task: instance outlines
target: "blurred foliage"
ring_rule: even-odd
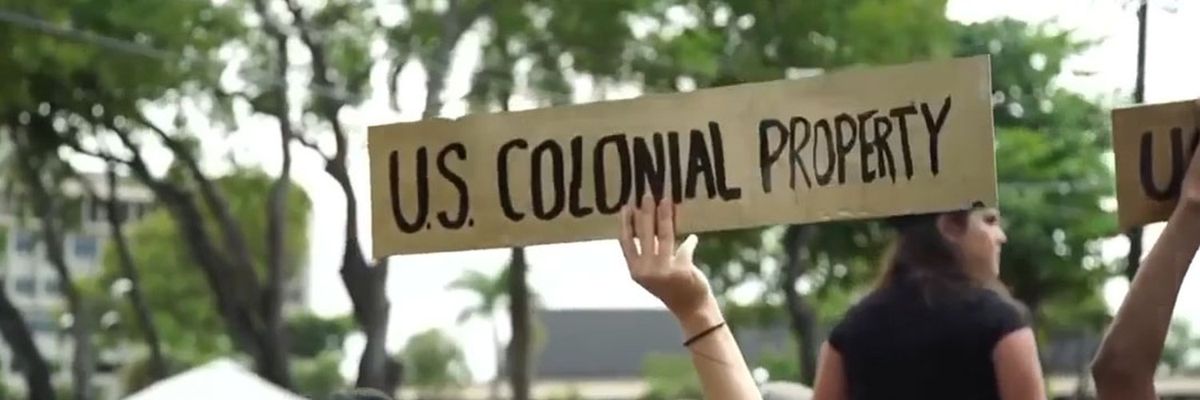
[[[371,95],[371,72],[378,58],[388,58],[390,98],[402,97],[395,82],[403,67],[413,61],[425,66],[436,112],[451,65],[467,31],[477,29],[481,54],[466,99],[474,111],[505,109],[517,96],[541,106],[569,103],[579,79],[589,79],[598,93],[625,82],[639,83],[646,93],[667,92],[794,77],[840,68],[973,54],[991,54],[1001,206],[1010,238],[1003,257],[1003,276],[1015,295],[1033,308],[1043,331],[1082,326],[1098,330],[1109,318],[1099,289],[1115,267],[1100,259],[1098,241],[1115,232],[1115,222],[1099,201],[1112,193],[1113,177],[1103,158],[1109,146],[1107,116],[1096,102],[1055,86],[1065,60],[1090,46],[1065,33],[1008,19],[961,26],[945,19],[945,0],[831,0],[756,2],[709,0],[456,0],[403,0],[401,17],[383,23],[383,8],[368,0],[330,0],[297,11],[272,6],[268,14],[294,24],[300,14],[307,25],[287,31],[293,41],[316,41],[326,53],[292,54],[290,67],[303,67],[310,82],[298,109],[305,138],[330,132],[342,106],[360,104]],[[59,156],[63,141],[105,136],[103,124],[132,129],[146,106],[193,103],[219,132],[231,131],[237,98],[259,113],[274,113],[288,92],[276,72],[277,50],[247,0],[102,0],[0,0],[0,8],[62,27],[130,42],[134,48],[115,49],[86,38],[51,34],[9,23],[0,24],[0,46],[8,50],[0,65],[0,130],[20,127],[34,133],[26,150],[51,160]],[[173,218],[159,209],[128,229],[145,292],[168,353],[182,364],[232,352],[208,286],[180,241]],[[813,300],[820,325],[831,326],[872,281],[889,233],[870,220],[820,224],[802,252],[812,265],[794,286]],[[705,234],[697,256],[717,292],[726,296],[739,287],[759,285],[759,294],[747,304],[729,304],[729,318],[732,324],[775,324],[785,321],[779,269],[780,227]],[[292,353],[304,358],[295,372],[306,393],[325,393],[335,386],[326,366],[346,334],[347,322],[303,315],[289,321]],[[218,180],[258,265],[265,266],[265,196],[270,180],[264,174],[244,171]],[[436,331],[413,338],[404,354],[413,383],[436,386],[466,382],[459,349]],[[102,273],[82,288],[89,298],[119,312],[121,322],[103,334],[110,342],[137,338],[130,307],[111,293],[122,286],[114,253],[106,248]],[[297,188],[289,200],[289,272],[294,273],[306,253],[308,201]],[[481,302],[463,315],[488,316],[501,306],[504,277],[464,276],[456,286],[478,294]],[[645,365],[670,397],[689,384],[659,359]],[[176,151],[200,155],[200,134],[177,115],[174,137],[184,144]],[[231,88],[218,83],[232,55],[245,56],[235,73],[246,82]],[[793,348],[778,360],[764,362],[773,375],[794,373],[785,362]],[[148,132],[137,131],[134,140],[151,148]],[[167,173],[175,181],[188,179],[175,167]]]
[[[1041,331],[1083,327],[1097,332],[1107,324],[1109,314],[1101,293],[1104,281],[1117,270],[1100,258],[1100,241],[1117,232],[1113,212],[1102,208],[1101,201],[1114,193],[1112,170],[1104,159],[1110,147],[1108,117],[1098,103],[1056,86],[1056,78],[1063,73],[1063,60],[1087,48],[1089,43],[1073,40],[1069,32],[1053,33],[1046,28],[1006,19],[959,27],[959,54],[990,54],[992,62],[994,116],[997,129],[996,159],[1000,193],[1000,206],[1008,239],[1001,260],[1002,279],[1012,288],[1013,294],[1031,308]]]
[[[300,359],[293,361],[293,372],[298,393],[309,399],[328,399],[333,394],[347,388],[347,382],[340,372],[339,366],[342,356],[340,352],[326,352],[313,358]]]
[[[703,397],[699,380],[689,355],[684,354],[649,354],[643,361],[642,375],[648,386],[648,391],[639,400],[670,400],[688,398],[698,399]]]
[[[141,288],[161,337],[165,352],[174,358],[193,363],[205,361],[233,350],[204,276],[181,242],[175,223],[165,209],[158,208],[126,228],[132,255],[140,276]],[[226,194],[231,213],[246,233],[247,244],[261,269],[266,267],[266,225],[261,216],[266,208],[266,199],[271,178],[258,171],[241,171],[215,180]],[[105,338],[111,344],[114,340],[140,341],[140,333],[136,326],[132,307],[121,296],[130,283],[123,278],[115,249],[110,242],[105,250],[100,273],[86,284],[86,292],[93,301],[104,302],[119,312],[121,323],[106,333]],[[286,237],[288,250],[287,277],[292,277],[306,261],[308,250],[307,225],[310,208],[308,199],[302,190],[290,190],[288,217],[290,229]]]
[[[405,384],[413,386],[421,393],[421,398],[437,398],[449,390],[462,387],[470,383],[471,377],[462,350],[453,339],[438,329],[431,329],[412,336],[405,345],[401,352],[406,374]]]
[[[801,367],[799,361],[795,356],[797,349],[795,342],[791,342],[785,347],[773,352],[763,352],[762,357],[757,366],[766,370],[768,374],[768,381],[773,381],[786,380],[792,377],[801,376]]]
[[[167,2],[152,0],[136,0],[99,3],[87,0],[70,0],[47,2],[0,0],[0,9],[71,30],[67,35],[56,35],[12,23],[0,24],[0,47],[8,49],[8,56],[0,60],[0,71],[8,78],[0,83],[0,114],[5,124],[15,122],[19,114],[62,112],[70,129],[57,129],[61,133],[78,134],[82,120],[131,114],[142,100],[152,100],[217,82],[224,65],[216,51],[226,40],[242,31],[241,23],[234,9],[227,5],[218,6],[207,0],[186,0]],[[133,44],[116,48],[102,44],[94,35],[99,35]],[[43,139],[50,139],[54,135],[44,135]],[[188,82],[200,84],[187,87]]]
[[[323,318],[307,312],[289,316],[286,322],[289,335],[289,353],[294,356],[310,358],[318,357],[327,352],[340,352],[347,336],[354,330],[354,323],[352,318],[348,315],[330,318]]]
[[[1194,325],[1184,320],[1176,320],[1171,324],[1163,351],[1161,369],[1166,373],[1172,375],[1187,375],[1191,376],[1200,375],[1200,332],[1195,331]]]
[[[128,394],[137,392],[149,386],[155,382],[151,368],[150,358],[147,353],[136,358],[128,362],[122,367],[118,373],[120,377],[121,386],[123,391]],[[194,363],[168,362],[167,375],[170,376],[184,371],[198,365]]]

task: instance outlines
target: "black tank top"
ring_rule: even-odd
[[[999,399],[991,352],[999,340],[1009,333],[1029,325],[1022,310],[993,291],[980,288],[967,288],[952,290],[932,290],[912,279],[904,279],[873,292],[854,306],[831,332],[829,342],[842,356],[850,399],[953,399],[958,400]]]

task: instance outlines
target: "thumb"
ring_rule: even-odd
[[[675,257],[684,261],[691,263],[693,259],[694,250],[698,243],[698,237],[692,233],[683,241],[676,252]]]

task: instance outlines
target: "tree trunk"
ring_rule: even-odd
[[[88,400],[92,399],[91,378],[94,367],[94,351],[91,341],[90,320],[91,314],[87,312],[82,298],[75,285],[65,259],[63,244],[64,237],[61,205],[59,196],[51,196],[40,172],[53,167],[43,160],[39,163],[32,158],[46,154],[30,154],[36,151],[29,149],[27,137],[22,137],[15,131],[10,131],[13,143],[26,144],[25,150],[17,150],[16,162],[24,181],[25,188],[41,223],[43,241],[45,245],[47,259],[58,274],[62,292],[67,301],[68,311],[72,316],[73,323],[70,329],[73,343],[73,355],[71,364],[74,398],[80,400]],[[36,128],[24,134],[42,134],[47,133]],[[66,164],[59,168],[70,168]],[[42,126],[39,122],[33,126]]]
[[[133,310],[143,337],[150,354],[150,376],[156,381],[167,377],[169,371],[162,350],[157,328],[153,322],[149,308],[141,292],[140,277],[121,225],[121,218],[116,195],[118,189],[115,166],[110,165],[107,172],[109,197],[105,201],[110,231],[117,252],[119,263],[123,277],[129,281],[130,287],[127,295]],[[93,195],[95,201],[101,201],[98,197]]]
[[[279,125],[282,162],[280,174],[273,182],[270,190],[267,207],[267,285],[263,293],[262,308],[263,318],[271,335],[275,339],[273,344],[277,350],[269,360],[270,366],[283,379],[290,384],[290,373],[288,369],[287,348],[288,334],[282,314],[282,305],[285,289],[286,270],[290,260],[287,259],[286,236],[288,230],[288,200],[291,184],[292,152],[293,130],[289,115],[290,107],[285,85],[280,91],[279,101],[274,113]],[[288,69],[290,65],[287,36],[276,31],[272,20],[270,31],[275,40],[276,59],[275,78],[281,82],[286,82]]]
[[[402,374],[403,364],[391,365],[386,349],[390,306],[386,293],[387,271],[387,259],[379,260],[372,265],[362,252],[358,234],[357,215],[357,198],[347,172],[348,137],[338,117],[339,111],[344,105],[342,98],[327,98],[318,110],[321,117],[331,124],[336,147],[334,156],[326,159],[325,172],[337,182],[343,193],[345,200],[344,248],[340,275],[351,299],[356,323],[364,334],[367,342],[360,360],[356,386],[380,390],[393,397],[402,381],[402,377],[390,376],[392,371]],[[301,42],[310,50],[312,61],[312,86],[326,92],[334,88],[330,78],[324,44],[312,31],[300,5],[295,0],[286,0],[287,7],[293,18],[293,25],[297,28]]]
[[[804,250],[815,228],[808,225],[792,225],[787,228],[784,237],[784,262],[782,266],[783,278],[780,283],[785,297],[792,332],[797,344],[801,373],[800,380],[802,384],[813,385],[817,366],[818,339],[816,332],[816,314],[811,304],[795,290],[796,282],[808,272],[811,260],[804,256]]]
[[[338,138],[339,156],[327,163],[326,170],[339,184],[346,199],[346,222],[344,228],[344,247],[341,274],[343,282],[352,301],[355,320],[366,337],[366,345],[360,361],[356,386],[377,389],[394,396],[401,380],[388,378],[388,355],[386,351],[390,305],[386,295],[387,265],[386,258],[373,265],[368,263],[360,247],[357,223],[357,200],[345,168],[345,138],[340,131],[340,125],[335,122]],[[398,369],[403,370],[402,364]]]
[[[526,280],[528,266],[526,261],[524,248],[517,247],[512,249],[508,287],[510,299],[510,316],[512,328],[512,338],[508,348],[508,371],[513,400],[530,400],[531,368],[531,336],[532,330],[531,311],[529,301],[529,291]]]
[[[32,333],[26,325],[20,313],[15,307],[8,296],[4,279],[0,276],[0,332],[3,336],[4,341],[12,351],[15,359],[22,364],[26,385],[29,391],[30,399],[55,399],[56,395],[50,380],[50,372],[46,361],[35,344]]]
[[[483,14],[488,13],[495,2],[491,1],[478,1],[472,9],[462,9],[455,1],[451,1],[449,7],[441,18],[441,30],[440,41],[428,59],[421,60],[426,73],[426,95],[423,119],[429,119],[439,116],[444,103],[441,97],[445,85],[455,47],[462,36]],[[391,94],[394,99],[396,94]]]
[[[240,257],[241,251],[226,251],[217,247],[205,226],[205,218],[192,193],[174,184],[154,178],[139,152],[140,148],[131,139],[128,131],[116,126],[111,119],[102,123],[117,134],[123,145],[132,153],[130,161],[123,160],[131,169],[135,177],[153,191],[155,196],[168,210],[187,247],[190,256],[199,265],[214,296],[219,314],[235,347],[254,359],[257,374],[284,388],[290,388],[286,350],[271,333],[262,317],[262,291],[252,259]],[[210,180],[193,169],[193,177],[202,181],[198,183],[206,195],[202,196],[209,209],[224,207],[224,199]],[[229,226],[226,219],[218,217],[217,221],[226,242],[242,235],[240,226]],[[161,130],[151,127],[165,140],[170,141]],[[177,143],[168,146],[178,147]]]

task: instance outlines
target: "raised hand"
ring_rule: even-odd
[[[632,279],[662,301],[671,312],[683,322],[707,311],[715,304],[707,279],[693,263],[693,252],[698,241],[695,235],[690,235],[679,247],[675,246],[675,226],[673,201],[665,199],[656,205],[648,194],[636,209],[628,205],[622,209],[620,216],[621,231],[619,240]]]

